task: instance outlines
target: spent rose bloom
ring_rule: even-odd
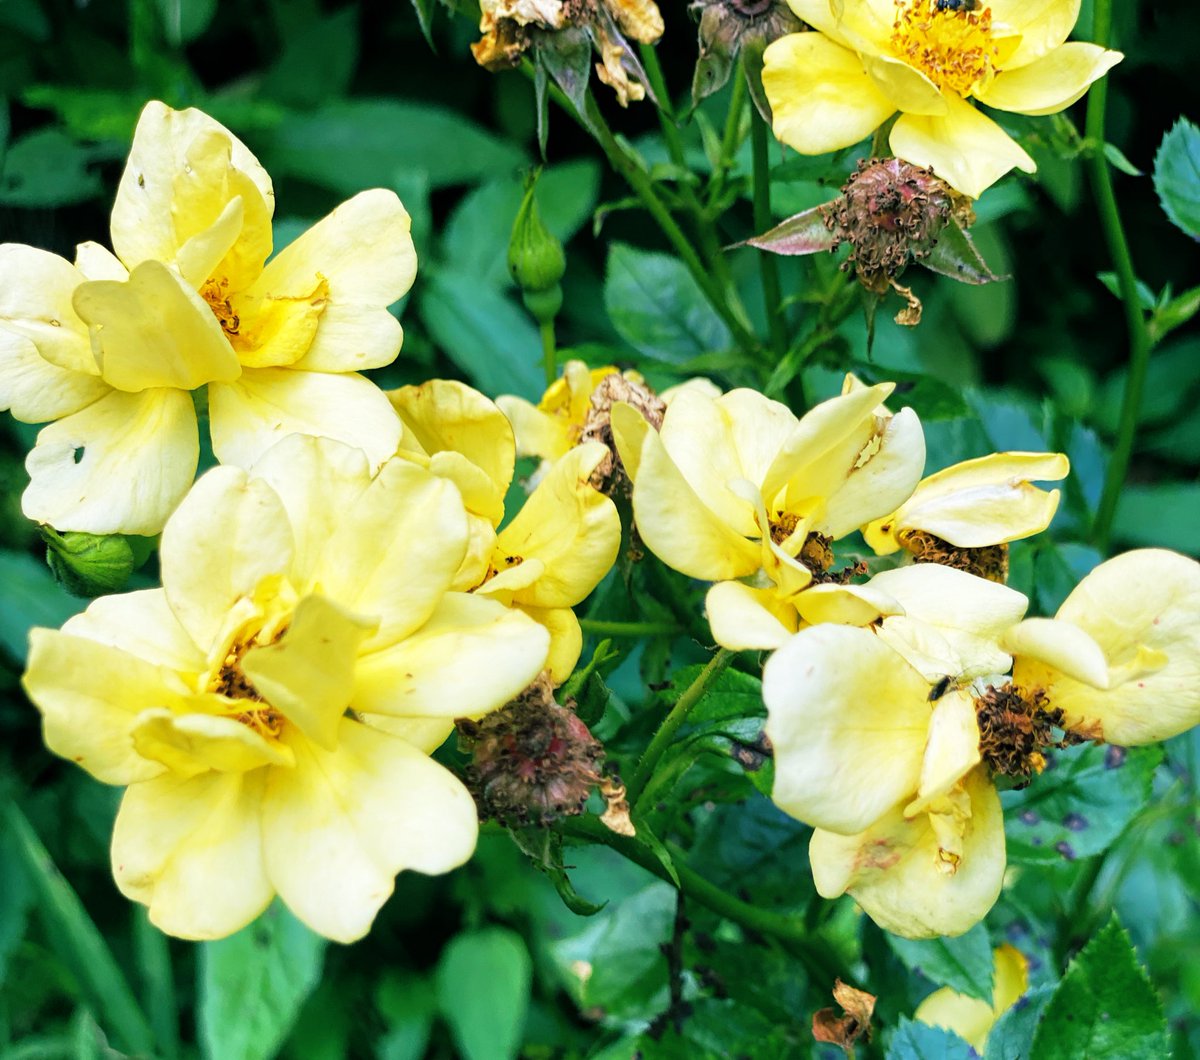
[[[198,422],[191,392],[206,388],[213,450],[220,462],[248,466],[279,439],[292,432],[336,438],[364,450],[376,467],[396,450],[400,427],[382,392],[357,372],[391,363],[401,346],[402,330],[387,308],[410,288],[416,265],[408,215],[392,191],[369,190],[346,202],[271,259],[274,198],[270,178],[249,150],[225,128],[198,110],[176,111],[152,101],[141,115],[110,219],[114,254],[95,243],[81,244],[74,264],[42,250],[15,244],[0,245],[0,405],[25,422],[47,422],[26,462],[32,480],[22,502],[27,517],[63,529],[155,535],[193,481],[199,454]]]
[[[293,435],[269,451],[250,471],[219,466],[201,478],[164,528],[161,551],[162,588],[99,598],[60,630],[34,629],[24,687],[43,716],[46,745],[104,782],[126,787],[111,842],[114,878],[125,896],[149,906],[150,919],[167,933],[194,939],[224,937],[254,919],[276,895],[310,928],[337,941],[364,936],[401,870],[444,873],[470,857],[478,831],[474,804],[461,782],[427,755],[446,737],[456,718],[478,717],[516,696],[544,668],[549,637],[526,615],[482,598],[448,590],[468,543],[467,517],[455,486],[406,460],[392,459],[373,476],[365,454],[336,441]]]

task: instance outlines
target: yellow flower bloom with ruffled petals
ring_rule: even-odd
[[[1200,563],[1165,549],[1133,550],[1102,563],[1085,576],[1060,607],[1054,619],[1028,618],[1003,637],[1005,649],[1014,654],[1013,681],[1020,688],[1042,690],[1051,707],[1063,710],[1065,725],[1086,736],[1126,747],[1166,740],[1200,724]]]
[[[1124,57],[1093,44],[1066,41],[1079,16],[1080,0],[971,0],[949,4],[936,0],[788,0],[793,11],[818,32],[788,35],[772,43],[764,54],[763,84],[774,115],[774,131],[779,140],[803,154],[821,154],[854,145],[899,111],[889,142],[895,156],[929,168],[959,191],[974,198],[1014,167],[1031,173],[1037,168],[1029,155],[992,120],[968,101],[973,99],[995,109],[1029,115],[1055,114],[1078,100],[1094,82]]]
[[[401,870],[445,873],[471,856],[477,835],[476,807],[461,782],[427,756],[461,716],[479,716],[511,699],[542,670],[549,644],[545,630],[526,616],[479,597],[448,591],[466,547],[468,530],[461,499],[452,484],[402,459],[389,460],[374,476],[363,452],[330,440],[293,435],[269,451],[251,470],[217,467],[201,478],[165,526],[160,554],[163,588],[99,598],[60,630],[34,629],[24,687],[43,715],[46,745],[107,783],[126,786],[112,837],[115,882],[126,896],[149,907],[150,920],[167,933],[194,939],[223,937],[252,921],[277,894],[309,928],[345,943],[365,935]]]
[[[0,249],[0,406],[29,422],[56,421],[41,431],[26,464],[32,479],[22,503],[28,517],[62,528],[102,533],[156,534],[195,476],[199,450],[196,413],[190,392],[206,386],[213,449],[219,461],[246,467],[288,432],[332,437],[365,450],[376,466],[393,453],[401,431],[384,395],[358,371],[391,363],[401,345],[402,329],[386,308],[409,290],[416,263],[407,214],[392,191],[367,191],[345,203],[271,259],[274,198],[270,178],[247,148],[225,128],[198,110],[175,111],[155,101],[143,110],[111,215],[113,254],[93,242],[80,246],[75,264],[35,248],[10,244]]]
[[[572,609],[591,593],[615,562],[620,546],[621,522],[613,501],[588,483],[593,472],[609,453],[599,442],[578,443],[559,455],[510,522],[500,529],[505,516],[505,498],[513,476],[515,460],[513,429],[496,404],[463,383],[438,379],[388,393],[404,425],[401,454],[454,481],[461,491],[471,519],[471,543],[454,585],[521,610],[549,629],[552,639],[547,667],[556,684],[570,676],[582,649],[582,632]]]
[[[1014,946],[1003,944],[994,950],[992,1003],[963,994],[948,987],[942,987],[925,998],[916,1009],[913,1017],[916,1021],[950,1030],[969,1043],[980,1056],[984,1055],[988,1036],[996,1021],[1017,1003],[1029,988],[1028,961]]]
[[[833,560],[828,545],[903,502],[919,480],[925,457],[923,433],[915,413],[908,408],[893,416],[879,404],[893,391],[891,383],[865,387],[848,385],[848,392],[820,404],[799,420],[786,406],[746,389],[715,397],[694,389],[681,390],[668,406],[661,429],[655,432],[633,408],[617,405],[612,413],[613,432],[621,457],[634,484],[632,502],[638,530],[646,546],[671,567],[691,577],[716,582],[706,603],[717,642],[731,648],[775,647],[798,627],[800,600]]]

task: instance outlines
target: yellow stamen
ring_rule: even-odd
[[[990,8],[980,6],[940,4],[935,0],[897,0],[897,16],[890,42],[895,56],[922,72],[941,89],[966,96],[992,77],[999,52],[992,35],[992,16]]]

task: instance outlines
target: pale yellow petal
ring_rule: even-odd
[[[428,468],[432,473],[453,483],[458,490],[467,511],[484,519],[494,540],[494,527],[500,524],[504,519],[507,484],[500,488],[485,471],[461,453],[441,450],[428,459]],[[401,454],[408,460],[411,454],[402,450]]]
[[[1064,478],[1069,471],[1069,462],[1064,454],[1040,453],[998,453],[953,465],[922,480],[909,499],[896,510],[864,528],[864,537],[878,555],[895,552],[905,531],[923,530],[960,547],[980,547],[1019,539],[1043,531],[1051,522],[1058,505],[1059,491],[1046,492],[1030,485],[1034,481],[1052,481]]]
[[[444,597],[429,622],[414,635],[390,647],[359,657],[353,708],[368,713],[412,717],[447,717],[478,716],[505,704],[528,686],[544,667],[550,642],[549,631],[524,613],[472,594],[449,593]]]
[[[905,816],[912,817],[921,812],[928,812],[935,801],[946,795],[981,761],[980,736],[973,697],[966,691],[954,689],[940,697],[934,705],[922,765],[918,798],[905,808]]]
[[[904,614],[904,607],[880,588],[870,583],[863,585],[827,583],[812,586],[795,598],[794,604],[801,618],[809,624],[828,622],[857,626],[868,626],[887,616]]]
[[[1014,668],[1020,672],[1022,684],[1036,683],[1033,673],[1038,670],[1037,664],[1041,664],[1076,682],[1081,682],[1097,689],[1109,688],[1108,662],[1103,650],[1093,637],[1084,630],[1070,623],[1046,618],[1035,617],[1026,619],[1005,632],[999,641],[1003,649],[1014,657]]]
[[[545,569],[535,583],[513,595],[514,602],[533,607],[567,608],[581,602],[610,570],[620,549],[621,521],[612,500],[589,485],[589,475],[610,451],[597,441],[578,446],[555,463],[513,519],[498,535],[495,547],[499,555],[541,560]]]
[[[947,94],[948,112],[942,117],[902,115],[893,128],[889,140],[892,151],[904,160],[933,169],[936,175],[964,194],[975,198],[1015,167],[1031,174],[1037,167],[1030,156],[995,122],[970,104],[954,95]]]
[[[1069,725],[1118,745],[1139,745],[1168,739],[1200,724],[1200,563],[1176,553],[1153,548],[1126,553],[1103,563],[1085,577],[1058,610],[1057,621],[1072,624],[1094,639],[1108,661],[1108,687],[1097,689],[1043,664],[1021,657],[1014,669],[1014,680],[1021,686],[1044,688],[1052,706],[1063,710]]]
[[[297,371],[284,368],[246,369],[235,383],[210,385],[209,403],[213,448],[219,461],[248,468],[276,442],[293,433],[327,437],[364,450],[374,468],[396,452],[401,433],[399,420],[383,392],[365,377],[355,374],[332,374]]]
[[[355,372],[391,364],[400,348],[403,330],[387,309],[410,289],[416,270],[416,255],[410,233],[410,219],[394,192],[377,188],[352,197],[278,253],[248,293],[249,297],[285,300],[310,291],[318,278],[327,284],[326,302],[310,346],[294,366],[304,370],[326,372]]]
[[[129,271],[113,253],[104,246],[93,241],[87,241],[77,244],[75,266],[82,275],[84,280],[105,280],[122,281],[128,279]]]
[[[262,813],[266,870],[271,883],[294,914],[315,931],[339,942],[351,942],[367,934],[377,911],[392,893],[395,875],[404,869],[439,875],[464,863],[474,850],[478,829],[475,803],[461,782],[442,766],[401,739],[350,720],[341,721],[336,750],[327,751],[304,741],[296,741],[296,769],[269,771]]]
[[[189,394],[176,390],[155,389],[136,394],[114,391],[77,412],[42,429],[25,463],[32,480],[22,498],[22,509],[28,518],[63,529],[100,533],[157,534],[192,482],[200,455],[196,413]]]
[[[111,222],[114,251],[130,269],[148,259],[171,263],[187,240],[213,225],[233,196],[239,195],[267,221],[264,243],[261,221],[244,238],[253,248],[259,269],[271,249],[269,222],[275,200],[269,176],[245,146],[231,132],[197,109],[174,110],[154,100],[142,111],[114,205]]]
[[[355,667],[361,643],[375,631],[378,622],[361,618],[321,595],[310,595],[301,600],[283,637],[274,644],[251,648],[241,659],[241,669],[264,698],[309,739],[330,751],[335,744],[339,723],[353,695]]]
[[[2,244],[0,248],[0,325],[23,336],[33,342],[42,358],[63,370],[94,376],[99,375],[86,324],[79,318],[72,304],[73,294],[86,277],[69,262],[55,254],[21,244]]]
[[[342,519],[326,545],[313,578],[320,592],[359,615],[379,619],[379,630],[364,642],[362,651],[373,651],[399,641],[423,625],[438,607],[463,559],[467,543],[467,518],[457,491],[452,484],[402,459],[390,460],[362,493],[353,508],[340,514]]]
[[[788,0],[789,5],[801,20],[846,47],[859,52],[874,53],[886,47],[892,32],[892,27],[896,17],[895,0]]]
[[[988,1035],[996,1020],[1015,1003],[1028,987],[1028,963],[1022,954],[1010,945],[1004,944],[997,948],[994,955],[994,1004],[962,994],[949,987],[944,987],[927,996],[918,1007],[913,1016],[916,1021],[948,1029],[970,1043],[979,1055],[984,1055]]]
[[[1081,98],[1090,86],[1124,58],[1122,53],[1103,49],[1098,45],[1080,42],[1070,42],[1050,52],[1041,58],[1018,69],[1000,72],[984,90],[975,94],[982,102],[997,109],[1031,115],[1045,115],[1059,112]]]
[[[939,854],[938,837],[928,815],[922,814],[907,821],[898,807],[859,835],[845,836],[822,830],[815,832],[810,845],[810,860],[817,892],[830,899],[848,891],[873,921],[886,930],[910,939],[961,935],[983,919],[1001,893],[1005,867],[1005,845],[1002,812],[998,795],[983,770],[975,770],[965,780],[972,815],[965,822],[961,858],[956,872],[950,873]]]
[[[802,154],[817,155],[852,146],[869,135],[897,110],[894,103],[873,83],[856,53],[815,32],[783,36],[769,45],[764,54],[763,86],[772,109],[775,137]]]
[[[545,412],[525,399],[509,395],[501,395],[496,400],[496,404],[511,424],[515,439],[517,456],[536,456],[553,461],[568,451],[575,439],[570,438],[569,424],[564,418]]]
[[[643,415],[630,405],[619,402],[613,405],[610,414],[610,424],[615,447],[627,475],[631,482],[636,482],[640,467],[640,458],[645,436],[652,428]]]
[[[1007,27],[1020,35],[1020,43],[1016,51],[1003,65],[1005,70],[1013,70],[1031,63],[1057,48],[1065,42],[1079,17],[1081,0],[989,0],[994,22]]]
[[[705,608],[714,640],[723,647],[736,651],[749,650],[771,650],[782,647],[796,630],[795,610],[782,604],[778,596],[769,589],[757,589],[736,581],[723,581],[712,586],[706,595]]]
[[[352,513],[371,482],[371,475],[365,454],[359,449],[331,439],[293,433],[271,447],[252,467],[252,477],[263,481],[276,493],[284,508],[294,536],[294,556],[290,570],[297,588],[302,592],[313,588],[317,580],[322,556],[339,525],[354,518]]]
[[[131,786],[125,793],[113,830],[112,865],[116,882],[124,896],[148,906],[150,921],[167,934],[197,940],[221,938],[239,930],[262,913],[274,896],[264,868],[260,811],[265,770],[242,774],[206,773],[187,780],[170,775]]]
[[[63,632],[117,648],[149,663],[176,671],[191,687],[197,687],[196,678],[207,669],[207,658],[196,646],[170,609],[164,589],[156,588],[100,597],[90,602],[86,610],[68,619],[62,628]]]
[[[759,566],[759,545],[734,530],[703,502],[667,453],[658,432],[649,430],[644,434],[633,493],[633,508],[640,535],[648,548],[675,569],[690,576],[707,580],[728,580],[752,574]]]
[[[881,93],[889,99],[895,108],[906,113],[937,116],[946,114],[947,103],[939,87],[924,74],[901,60],[885,55],[869,56],[863,55],[861,59],[864,69]]]
[[[233,717],[204,713],[177,714],[165,708],[153,708],[143,711],[136,717],[130,733],[134,747],[143,758],[163,765],[171,773],[181,778],[189,778],[209,771],[242,773],[268,765],[293,766],[294,760],[290,748],[268,738]]]
[[[569,608],[539,608],[517,605],[520,610],[546,629],[551,637],[545,667],[553,684],[560,685],[570,677],[581,655],[583,639],[581,627],[573,611]]]
[[[766,730],[775,752],[775,783],[772,798],[785,812],[816,827],[850,835],[870,826],[900,800],[906,800],[917,791],[931,712],[926,681],[869,630],[830,624],[804,628],[772,655],[764,668],[763,695],[768,711]]]
[[[843,537],[910,495],[919,481],[924,467],[926,451],[923,430],[916,414],[911,408],[905,408],[888,419],[881,432],[860,454],[848,472],[844,484],[830,495],[822,513],[812,528],[835,539]]]
[[[262,579],[288,574],[294,548],[291,528],[281,501],[265,482],[248,478],[240,469],[218,466],[200,477],[163,531],[160,550],[161,578],[171,610],[197,646],[207,652],[214,648],[236,602],[252,596]]]
[[[139,712],[154,707],[184,709],[191,691],[174,671],[107,645],[82,637],[45,629],[32,630],[27,668],[22,680],[26,693],[43,715],[43,738],[51,751],[74,762],[107,784],[130,784],[158,775],[164,770],[159,763],[146,760],[136,752],[130,735]]]
[[[388,397],[404,424],[413,434],[427,455],[450,451],[460,454],[485,473],[502,499],[512,479],[516,452],[514,433],[508,418],[498,405],[473,388],[455,380],[431,380],[419,386],[407,386],[388,392]]]
[[[102,280],[83,283],[74,292],[74,306],[81,319],[91,326],[96,358],[105,381],[118,389],[136,393],[150,388],[169,387],[190,390],[212,381],[230,382],[241,374],[241,366],[208,305],[177,274],[157,261],[148,261],[136,267],[125,282]]]
[[[42,357],[33,341],[25,336],[0,325],[0,411],[9,411],[15,419],[28,423],[44,423],[73,414],[109,393],[112,389],[97,376],[59,367]]]
[[[444,744],[449,736],[455,731],[454,719],[444,718],[405,718],[374,714],[358,713],[358,720],[371,727],[379,729],[393,736],[399,737],[426,754],[431,754]]]

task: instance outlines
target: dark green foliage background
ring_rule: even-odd
[[[64,939],[54,903],[17,853],[30,847],[9,811],[0,821],[0,1060],[146,1053],[171,1058],[495,1056],[826,1057],[808,1033],[812,1011],[830,1003],[831,980],[789,944],[677,899],[671,884],[602,846],[566,845],[567,885],[545,837],[486,829],[473,862],[445,879],[402,875],[370,938],[351,948],[324,945],[277,908],[237,938],[203,946],[163,940],[112,886],[106,848],[118,795],[47,753],[18,682],[30,625],[56,625],[81,605],[55,586],[34,529],[20,514],[24,456],[36,431],[0,418],[0,803],[19,806],[75,891],[148,1017],[152,1046],[127,1040],[79,960],[79,933]],[[536,397],[542,389],[539,336],[506,274],[505,253],[525,171],[538,157],[533,87],[520,72],[489,76],[469,58],[475,18],[436,9],[431,49],[407,0],[326,5],[315,0],[0,0],[0,238],[72,255],[75,242],[107,239],[107,213],[138,112],[148,97],[204,108],[244,138],[276,180],[278,245],[366,186],[394,187],[411,211],[422,270],[402,310],[407,339],[398,361],[375,376],[386,387],[452,374],[487,391]],[[1163,1056],[1200,1057],[1200,842],[1197,815],[1200,736],[1122,757],[1090,747],[1063,754],[1029,791],[1007,795],[1011,884],[985,924],[961,939],[919,944],[887,939],[845,901],[831,906],[813,894],[805,830],[768,801],[770,765],[746,755],[762,727],[754,658],[725,673],[662,760],[646,831],[662,840],[659,876],[671,877],[673,857],[738,898],[819,932],[837,972],[880,997],[873,1055],[966,1057],[965,1042],[906,1020],[937,983],[987,994],[992,946],[1009,940],[1032,959],[1032,996],[994,1031],[988,1057]],[[857,313],[817,350],[801,378],[810,400],[834,393],[847,367],[871,379],[896,379],[927,425],[931,470],[995,449],[1065,449],[1074,464],[1052,532],[1013,550],[1013,582],[1047,615],[1100,558],[1087,537],[1117,424],[1127,355],[1120,304],[1099,277],[1109,261],[1069,122],[1082,127],[1082,104],[1065,117],[1011,124],[1041,166],[1036,178],[1012,177],[984,194],[974,235],[991,264],[1014,280],[977,289],[910,272],[926,312],[915,332],[894,327],[885,305],[871,357]],[[537,190],[543,218],[568,247],[559,354],[638,367],[658,386],[702,372],[725,386],[764,386],[774,366],[731,351],[730,334],[586,133],[552,107],[547,167]],[[1150,176],[1159,141],[1180,116],[1200,117],[1194,75],[1200,20],[1188,0],[1144,0],[1117,5],[1117,43],[1128,55],[1111,77],[1108,137],[1143,175],[1116,174],[1118,197],[1150,308],[1200,285],[1200,249],[1162,213]],[[654,621],[667,633],[629,642],[581,697],[614,758],[628,770],[674,698],[696,674],[706,640],[699,589],[647,559],[628,592],[614,575],[580,611],[593,619]],[[1184,322],[1154,349],[1132,470],[1116,517],[1114,546],[1158,545],[1200,554],[1200,331]],[[722,127],[728,88],[682,127],[693,177],[672,167],[649,102],[620,113],[604,88],[600,107],[669,194],[678,181],[707,181],[706,134]],[[772,143],[774,211],[779,218],[831,197],[856,157],[801,163]],[[791,335],[809,331],[840,281],[831,261],[782,261]],[[695,29],[678,0],[666,0],[661,61],[681,111],[696,52]],[[718,235],[726,245],[752,234],[747,146],[739,153]],[[756,252],[741,249],[728,257],[759,334],[766,334]],[[1184,314],[1178,304],[1152,318],[1162,334]],[[1076,33],[1088,39],[1088,4]]]

